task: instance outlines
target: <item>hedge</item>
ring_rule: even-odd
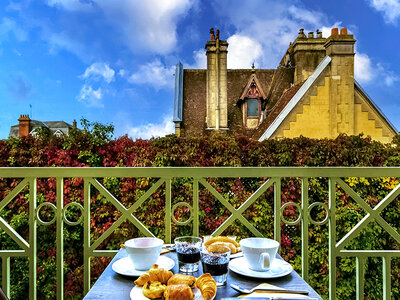
[[[217,135],[200,138],[180,138],[173,136],[148,140],[133,140],[125,136],[112,140],[105,136],[96,136],[91,132],[73,132],[69,137],[63,138],[46,136],[15,138],[0,141],[0,167],[101,167],[140,167],[185,166],[189,167],[224,166],[400,166],[400,137],[396,136],[391,144],[385,145],[362,136],[340,136],[333,140],[325,139],[317,140],[301,137],[293,139],[271,140],[258,142],[239,135],[234,137]],[[67,299],[81,299],[83,291],[83,229],[81,225],[71,226],[64,224],[64,251],[65,295]],[[48,226],[38,225],[38,299],[54,299],[56,279],[55,268],[55,224]],[[328,225],[318,226],[310,225],[309,242],[310,285],[326,299],[328,292]],[[235,207],[239,207],[267,178],[208,178],[208,182]],[[103,178],[101,183],[128,208],[155,182],[155,178]],[[373,207],[399,183],[397,178],[345,178],[343,179]],[[229,212],[206,189],[200,189],[200,235],[210,234],[229,216]],[[164,237],[164,220],[165,192],[160,188],[149,199],[144,206],[136,210],[135,216],[160,238]],[[92,207],[91,237],[94,241],[113,224],[121,214],[101,195],[93,189],[91,203]],[[273,237],[273,191],[271,187],[243,215],[266,237]],[[366,214],[339,186],[336,191],[337,203],[337,229],[339,238],[346,233]],[[23,190],[0,214],[23,237],[28,238],[28,190]],[[399,245],[375,223],[371,223],[347,249],[399,249]],[[299,225],[289,226],[282,224],[282,256],[293,265],[296,271],[301,272],[301,238]],[[337,295],[339,299],[355,298],[355,258],[339,258],[337,272]],[[12,259],[11,286],[11,299],[25,299],[28,292],[28,261],[23,258]],[[380,258],[372,258],[367,261],[365,285],[366,299],[382,299],[382,264]],[[131,223],[124,222],[98,249],[117,249],[122,241],[140,235]],[[173,204],[182,201],[192,204],[192,182],[190,178],[173,179],[172,188]],[[64,205],[72,201],[83,203],[83,178],[66,178],[64,184]],[[45,202],[56,203],[56,178],[38,179],[37,198],[38,204]],[[282,204],[290,201],[301,203],[301,184],[299,178],[285,178],[282,182]],[[309,178],[309,202],[328,201],[328,181],[323,178]],[[399,199],[383,211],[382,217],[396,229],[400,223]],[[395,299],[400,298],[400,265],[398,259],[392,262],[392,292]],[[92,260],[92,281],[96,280],[110,260],[109,258],[97,258]],[[242,224],[234,223],[224,233],[241,238],[252,234]],[[0,178],[0,200],[21,180]],[[18,247],[4,232],[0,231],[0,249],[17,249]],[[191,225],[179,226],[173,225],[173,237],[191,233]],[[286,219],[294,219],[298,216],[295,207],[288,207],[284,213]],[[183,220],[189,215],[186,207],[176,210],[176,218]],[[323,210],[313,209],[313,217],[322,220],[325,215]],[[44,211],[42,219],[51,218],[51,213]],[[71,211],[69,217],[72,221],[77,216]]]

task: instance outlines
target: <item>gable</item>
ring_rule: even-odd
[[[379,108],[366,93],[355,80],[355,128],[356,132],[363,133],[367,135],[371,136],[372,139],[380,141],[384,143],[388,143],[392,141],[393,137],[397,132],[397,130],[390,122]]]
[[[331,61],[331,58],[327,55],[321,62],[310,77],[304,82],[294,96],[290,100],[284,108],[280,111],[278,115],[271,123],[271,124],[261,136],[259,139],[259,141],[273,137],[274,134],[289,115],[314,84],[321,74],[327,67]]]

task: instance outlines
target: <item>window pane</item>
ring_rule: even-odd
[[[253,116],[258,117],[258,99],[248,99],[247,102],[247,115],[248,117]]]

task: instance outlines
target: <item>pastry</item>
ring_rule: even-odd
[[[170,271],[165,270],[165,269],[160,268],[159,269],[157,264],[156,264],[152,266],[152,268],[145,273],[140,276],[134,283],[138,286],[143,286],[146,282],[150,281],[151,282],[157,281],[161,283],[162,284],[166,284],[168,281],[173,275],[174,274]]]
[[[175,274],[169,279],[167,285],[177,285],[184,284],[190,286],[188,287],[193,287],[196,281],[196,279],[194,276],[188,275],[179,274]]]
[[[190,300],[194,299],[194,295],[191,288],[188,285],[184,284],[179,284],[175,285],[168,285],[165,292],[164,291],[164,296],[165,300]],[[183,275],[181,274],[176,274],[179,275]]]
[[[215,281],[212,277],[210,273],[205,273],[198,278],[196,282],[196,287],[201,291],[202,297],[206,300],[211,300],[215,295],[217,291],[217,286]]]
[[[144,296],[150,299],[154,299],[161,298],[163,295],[166,289],[166,285],[164,285],[157,281],[151,282],[149,281],[145,283],[143,287],[142,292]]]
[[[216,236],[218,237],[213,237],[207,240],[204,244],[204,245],[207,249],[207,251],[212,252],[221,252],[222,247],[221,249],[220,245],[223,245],[229,247],[231,251],[231,254],[234,254],[241,250],[239,249],[240,245],[233,239],[225,236]],[[218,245],[219,246],[214,246],[214,245]]]
[[[231,254],[233,254],[237,253],[237,249],[232,243],[222,242],[214,242],[207,247],[207,251],[209,252],[216,253],[216,252],[221,253],[226,252],[226,248],[229,248],[231,252]]]
[[[224,242],[233,244],[233,245],[237,248],[241,246],[234,240],[228,237],[224,236],[216,236],[218,237],[213,237],[207,240],[204,244],[205,248],[206,247],[216,242]]]

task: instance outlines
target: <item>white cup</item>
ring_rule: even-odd
[[[128,240],[124,244],[129,258],[133,264],[136,270],[143,270],[147,271],[156,263],[161,252],[163,244],[163,240],[157,238],[147,237],[141,238],[136,238]]]
[[[272,263],[276,256],[279,247],[279,243],[274,240],[266,238],[247,238],[240,241],[240,247],[246,260],[248,264],[250,269],[256,271],[268,271]]]

